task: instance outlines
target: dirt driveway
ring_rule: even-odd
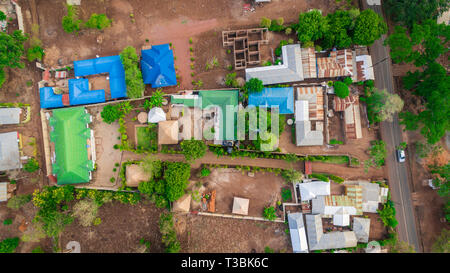
[[[230,169],[216,169],[212,170],[210,176],[208,176],[206,180],[208,192],[214,189],[217,191],[216,200],[216,213],[232,214],[232,210],[234,197],[239,197],[249,199],[248,216],[262,217],[262,213],[265,206],[275,206],[277,201],[282,201],[281,196],[281,189],[287,186],[282,178],[271,173],[256,173],[254,177],[249,177],[246,171],[243,175],[239,170],[228,168]],[[291,193],[293,190],[291,186]]]

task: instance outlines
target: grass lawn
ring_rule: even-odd
[[[151,124],[147,126],[149,127],[138,127],[137,130],[137,142],[138,148],[140,147],[141,149],[149,151],[156,151],[157,149],[157,127],[155,124]]]

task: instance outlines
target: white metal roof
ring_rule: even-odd
[[[288,220],[290,231],[290,235],[294,254],[295,253],[307,253],[308,251],[308,245],[306,236],[306,232],[303,219],[303,214],[301,213],[289,213],[288,216]]]
[[[15,124],[19,124],[20,122],[20,120],[21,108],[0,108],[0,125]]]
[[[21,168],[19,148],[18,139],[18,132],[10,132],[6,133],[0,134],[0,171],[2,171]]]
[[[328,182],[316,181],[312,182],[308,182],[300,183],[298,185],[300,193],[301,200],[304,201],[311,200],[316,197],[319,196],[325,196],[330,195],[330,183]]]

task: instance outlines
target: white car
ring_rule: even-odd
[[[401,164],[401,162],[405,162],[405,151],[402,149],[397,149],[397,159]]]

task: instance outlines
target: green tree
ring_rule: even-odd
[[[437,187],[439,187],[438,191],[437,191],[440,196],[445,197],[449,197],[450,195],[450,164],[440,166],[436,165],[431,165],[429,166],[430,170],[430,173],[434,175],[435,177],[433,180],[433,184]]]
[[[172,202],[178,199],[185,194],[185,189],[188,184],[188,180],[190,176],[190,165],[186,163],[180,162],[166,162],[166,168],[164,174],[164,178],[166,183],[165,190],[165,194],[167,199]]]
[[[335,93],[339,98],[344,98],[348,97],[349,93],[349,89],[348,87],[345,83],[338,81],[334,83],[334,87]]]
[[[180,244],[177,239],[176,232],[174,228],[173,219],[173,217],[171,213],[161,213],[159,223],[160,232],[162,236],[162,241],[166,248],[165,251],[168,253],[178,253],[180,250]]]
[[[17,237],[13,237],[15,238],[7,238],[0,242],[0,253],[14,253],[19,243],[19,238]]]
[[[203,142],[204,141],[191,139],[192,140],[183,140],[180,144],[183,153],[185,157],[186,161],[190,162],[196,159],[203,157],[206,153],[207,147],[205,143]]]
[[[249,92],[250,93],[257,93],[262,91],[264,87],[263,84],[262,80],[261,80],[257,78],[251,78],[250,80],[245,83],[245,87]]]
[[[139,58],[134,47],[128,46],[120,53],[120,57],[125,71],[125,80],[127,87],[127,96],[130,98],[138,98],[142,97],[145,89],[145,85],[144,85],[141,71],[139,68]]]
[[[303,177],[303,174],[300,172],[292,168],[291,169],[283,170],[282,169],[281,175],[285,182],[289,183],[296,182],[300,181]]]
[[[441,233],[438,237],[434,243],[432,247],[432,251],[435,253],[450,253],[450,230],[445,228],[444,228]]]
[[[437,142],[444,136],[446,131],[450,130],[449,115],[450,117],[450,102],[448,99],[450,96],[450,77],[447,73],[445,68],[436,62],[432,62],[427,66],[423,72],[417,71],[413,73],[409,72],[407,76],[403,78],[404,88],[412,90],[414,94],[423,97],[425,101],[425,105],[426,109],[416,114],[409,112],[400,114],[401,124],[406,125],[406,130],[417,130],[421,124],[420,133],[427,138],[428,143],[433,144]]]
[[[358,45],[362,45],[369,46],[373,44],[375,40],[380,39],[381,35],[387,33],[387,25],[379,15],[370,9],[365,9],[367,10],[362,11],[355,21],[355,26],[353,32],[353,42]]]
[[[0,21],[3,21],[7,19],[7,18],[6,14],[2,11],[0,11]]]
[[[322,42],[322,47],[326,49],[331,48],[335,46],[339,48],[349,48],[352,44],[352,39],[349,34],[350,30],[354,27],[354,19],[350,15],[349,11],[338,10],[334,13],[329,13],[326,18],[327,18],[329,26],[329,30],[324,35],[324,39]]]
[[[119,119],[122,115],[122,112],[121,112],[118,104],[113,105],[109,104],[105,106],[104,106],[101,113],[101,116],[104,122],[110,124],[114,122]]]
[[[10,35],[4,32],[0,32],[0,68],[3,69],[4,67],[17,68],[24,68],[24,63],[20,61],[25,51],[23,43],[29,38],[26,36],[24,36],[21,30],[16,30]]]
[[[383,6],[387,15],[395,22],[401,23],[401,24],[410,28],[416,23],[421,23],[427,19],[431,19],[435,20],[444,12],[450,7],[450,2],[447,0],[383,0]]]
[[[296,30],[298,34],[298,38],[300,42],[305,43],[312,41],[313,42],[320,39],[324,37],[325,33],[329,32],[329,25],[325,16],[324,18],[319,10],[314,10],[307,12],[299,14],[299,21],[296,26]]]
[[[392,121],[394,114],[400,112],[404,105],[403,101],[398,94],[393,94],[389,93],[384,89],[380,90],[375,88],[366,88],[365,96],[361,97],[361,101],[365,102],[367,106],[367,112],[369,121],[371,124],[387,120]]]
[[[426,20],[422,25],[414,24],[410,34],[408,35],[406,29],[397,25],[394,33],[385,40],[385,45],[389,45],[391,49],[391,56],[394,62],[407,62],[405,63],[414,62],[415,66],[420,67],[433,62],[440,56],[448,52],[448,48],[447,44],[450,39],[450,26],[443,23],[439,24],[434,20]]]
[[[110,26],[112,22],[112,20],[108,18],[105,14],[99,14],[93,13],[92,15],[91,13],[90,19],[85,23],[85,27],[90,28],[98,28],[96,29],[102,30]]]
[[[150,174],[150,181],[156,179],[161,178],[163,169],[162,171],[163,166],[161,161],[157,159],[154,155],[150,154],[144,158],[140,164],[145,173]]]

